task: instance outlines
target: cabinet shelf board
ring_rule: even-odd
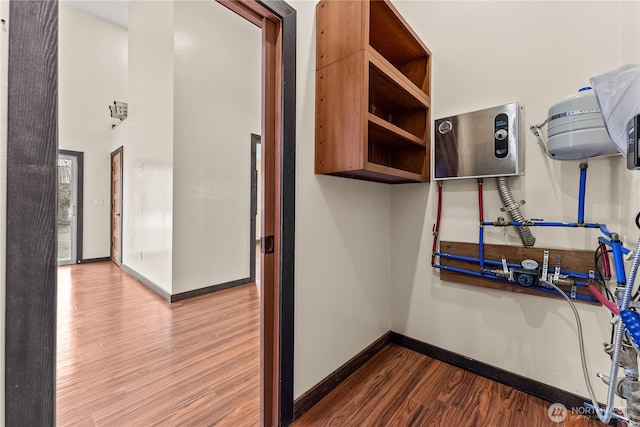
[[[403,91],[407,93],[418,102],[425,107],[430,107],[430,96],[422,90],[406,76],[396,68],[377,52],[373,50],[366,50],[366,59],[382,74],[390,81]]]
[[[386,173],[382,173],[364,169],[359,170],[343,171],[329,174],[329,175],[353,179],[390,184],[395,184],[412,183],[419,182],[414,179],[402,176],[390,175]]]
[[[369,138],[372,139],[372,134],[373,132],[377,141],[383,144],[393,146],[400,146],[408,144],[416,145],[420,147],[426,148],[425,141],[409,132],[408,132],[393,124],[388,122],[381,118],[371,113],[368,113],[369,127]]]
[[[365,164],[366,170],[382,174],[395,176],[405,180],[400,182],[427,182],[429,179],[429,177],[399,169],[375,163],[370,161]]]

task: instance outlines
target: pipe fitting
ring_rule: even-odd
[[[565,278],[559,278],[553,282],[559,286],[572,286],[576,285],[576,281],[571,279]]]
[[[502,217],[498,217],[496,221],[492,222],[492,223],[494,226],[503,227],[509,226],[509,222],[504,219],[506,218]]]

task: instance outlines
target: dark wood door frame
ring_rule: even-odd
[[[296,25],[296,11],[283,1],[261,1],[216,0],[262,29],[263,51],[262,78],[263,120],[261,140],[262,148],[262,173],[263,199],[262,238],[273,236],[273,253],[264,253],[266,245],[262,245],[261,269],[261,425],[266,426],[287,426],[293,421],[293,340],[294,300],[295,180],[295,173]]]
[[[113,159],[116,155],[120,155],[120,196],[120,234],[119,239],[120,251],[119,249],[120,258],[116,264],[116,265],[120,266],[123,258],[122,253],[123,243],[122,245],[123,231],[122,225],[123,221],[122,215],[123,209],[123,146],[121,146],[110,154],[110,241],[111,243],[109,253],[110,251],[110,259],[115,262],[112,257],[113,237],[113,205],[112,207],[113,199]]]
[[[5,341],[5,426],[55,426],[56,279],[57,143],[57,46],[58,6],[56,1],[22,1],[10,3],[9,28],[7,171],[7,227]]]
[[[56,276],[57,115],[58,4],[56,0],[10,1],[9,24],[7,190],[6,310],[5,321],[5,424],[9,426],[55,426]],[[295,188],[295,112],[296,12],[283,1],[253,0],[242,1],[218,0],[263,29],[263,99],[265,116],[263,122],[263,148],[273,147],[264,167],[275,171],[270,182],[265,182],[265,191],[276,202],[264,209],[271,212],[271,223],[265,221],[262,234],[274,236],[275,251],[264,255],[263,275],[270,274],[274,286],[262,290],[264,302],[261,311],[261,366],[262,372],[261,423],[265,426],[285,426],[293,421],[293,315]]]
[[[84,153],[82,152],[58,149],[58,154],[68,155],[75,157],[77,164],[77,178],[76,189],[77,193],[76,208],[77,227],[76,234],[76,263],[81,264],[83,261],[83,199],[84,201],[83,193]]]

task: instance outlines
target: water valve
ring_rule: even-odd
[[[521,262],[522,268],[518,268],[514,269],[514,277],[516,282],[520,285],[524,287],[528,287],[536,285],[538,283],[539,275],[539,264],[534,260],[530,259],[526,259]]]

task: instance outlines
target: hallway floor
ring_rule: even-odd
[[[170,304],[111,263],[111,262],[58,267],[57,412],[57,426],[131,426],[135,425],[192,426],[216,425],[239,426],[257,426],[259,422],[259,302],[255,285],[246,285]]]

